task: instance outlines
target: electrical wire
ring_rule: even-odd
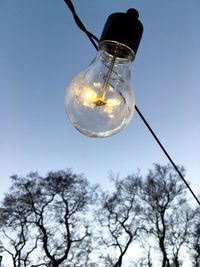
[[[200,205],[200,201],[199,200],[191,188],[181,172],[180,171],[170,156],[164,147],[161,142],[156,135],[152,128],[142,114],[138,107],[135,104],[135,109],[142,120],[154,138],[159,146],[170,162],[182,180],[198,204],[199,205]],[[97,50],[98,50],[98,46],[96,45],[95,41],[99,42],[99,39],[94,35],[87,30],[76,13],[75,9],[71,1],[72,0],[64,0],[64,1],[67,5],[71,11],[74,17],[74,19],[77,25],[88,37],[96,49]]]
[[[72,0],[64,0],[64,1],[72,13],[75,21],[78,27],[85,33],[86,33],[86,34],[92,43],[94,47],[95,47],[97,51],[98,50],[98,46],[96,45],[95,41],[99,42],[98,38],[91,33],[87,30],[82,22],[78,16],[75,11],[75,9],[71,1]]]
[[[147,127],[150,132],[160,147],[170,162],[185,184],[186,186],[189,190],[199,205],[200,205],[200,201],[199,200],[191,188],[178,168],[175,164],[174,162],[162,144],[156,135],[153,130],[150,126],[149,124],[144,117],[141,112],[135,104],[135,109],[144,123]]]

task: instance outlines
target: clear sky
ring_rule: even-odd
[[[124,175],[134,172],[139,168],[144,175],[154,162],[164,164],[168,161],[136,113],[129,126],[117,135],[104,139],[93,139],[82,135],[72,127],[65,113],[63,100],[65,89],[73,77],[88,65],[95,55],[96,51],[85,35],[77,27],[64,1],[46,0],[0,0],[0,7],[0,183],[0,194],[7,191],[9,184],[9,176],[15,173],[21,175],[37,170],[42,174],[52,170],[71,168],[76,172],[85,174],[92,183],[98,182],[105,186],[108,174],[112,171]],[[199,30],[200,26],[200,0],[173,0],[167,1],[149,0],[101,0],[73,0],[74,4],[78,14],[88,29],[99,37],[108,16],[114,12],[123,12],[132,7],[138,9],[144,28],[144,34],[132,70],[132,84],[135,90],[137,105],[153,128],[176,163],[185,166],[187,173],[187,178],[196,194],[200,192],[199,172],[200,160],[200,38]]]

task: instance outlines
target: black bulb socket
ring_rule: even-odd
[[[123,44],[128,47],[136,54],[142,37],[143,31],[143,26],[139,19],[139,14],[137,10],[133,8],[131,8],[125,13],[114,13],[109,16],[104,26],[104,28],[101,36],[100,41],[115,41],[120,43]]]

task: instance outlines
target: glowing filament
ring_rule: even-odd
[[[114,118],[114,115],[112,114],[115,108],[121,104],[121,103],[120,99],[116,98],[110,98],[106,99],[99,96],[98,95],[96,92],[89,87],[85,87],[81,91],[76,91],[76,95],[78,98],[78,99],[82,104],[82,105],[93,109],[96,107],[102,107],[102,110],[106,113],[107,113],[110,118]],[[100,84],[95,84],[96,86],[94,87],[100,87]]]

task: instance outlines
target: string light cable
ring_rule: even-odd
[[[135,109],[137,113],[142,120],[145,125],[148,129],[151,134],[161,149],[172,165],[177,173],[180,177],[198,204],[199,205],[200,205],[200,201],[195,194],[189,184],[186,180],[181,172],[176,165],[167,151],[159,139],[156,135],[152,128],[143,115],[139,108],[135,104]],[[64,1],[72,13],[75,21],[78,27],[86,34],[96,50],[98,50],[98,46],[99,40],[96,36],[87,30],[82,22],[76,13],[75,9],[71,0],[64,0]]]

